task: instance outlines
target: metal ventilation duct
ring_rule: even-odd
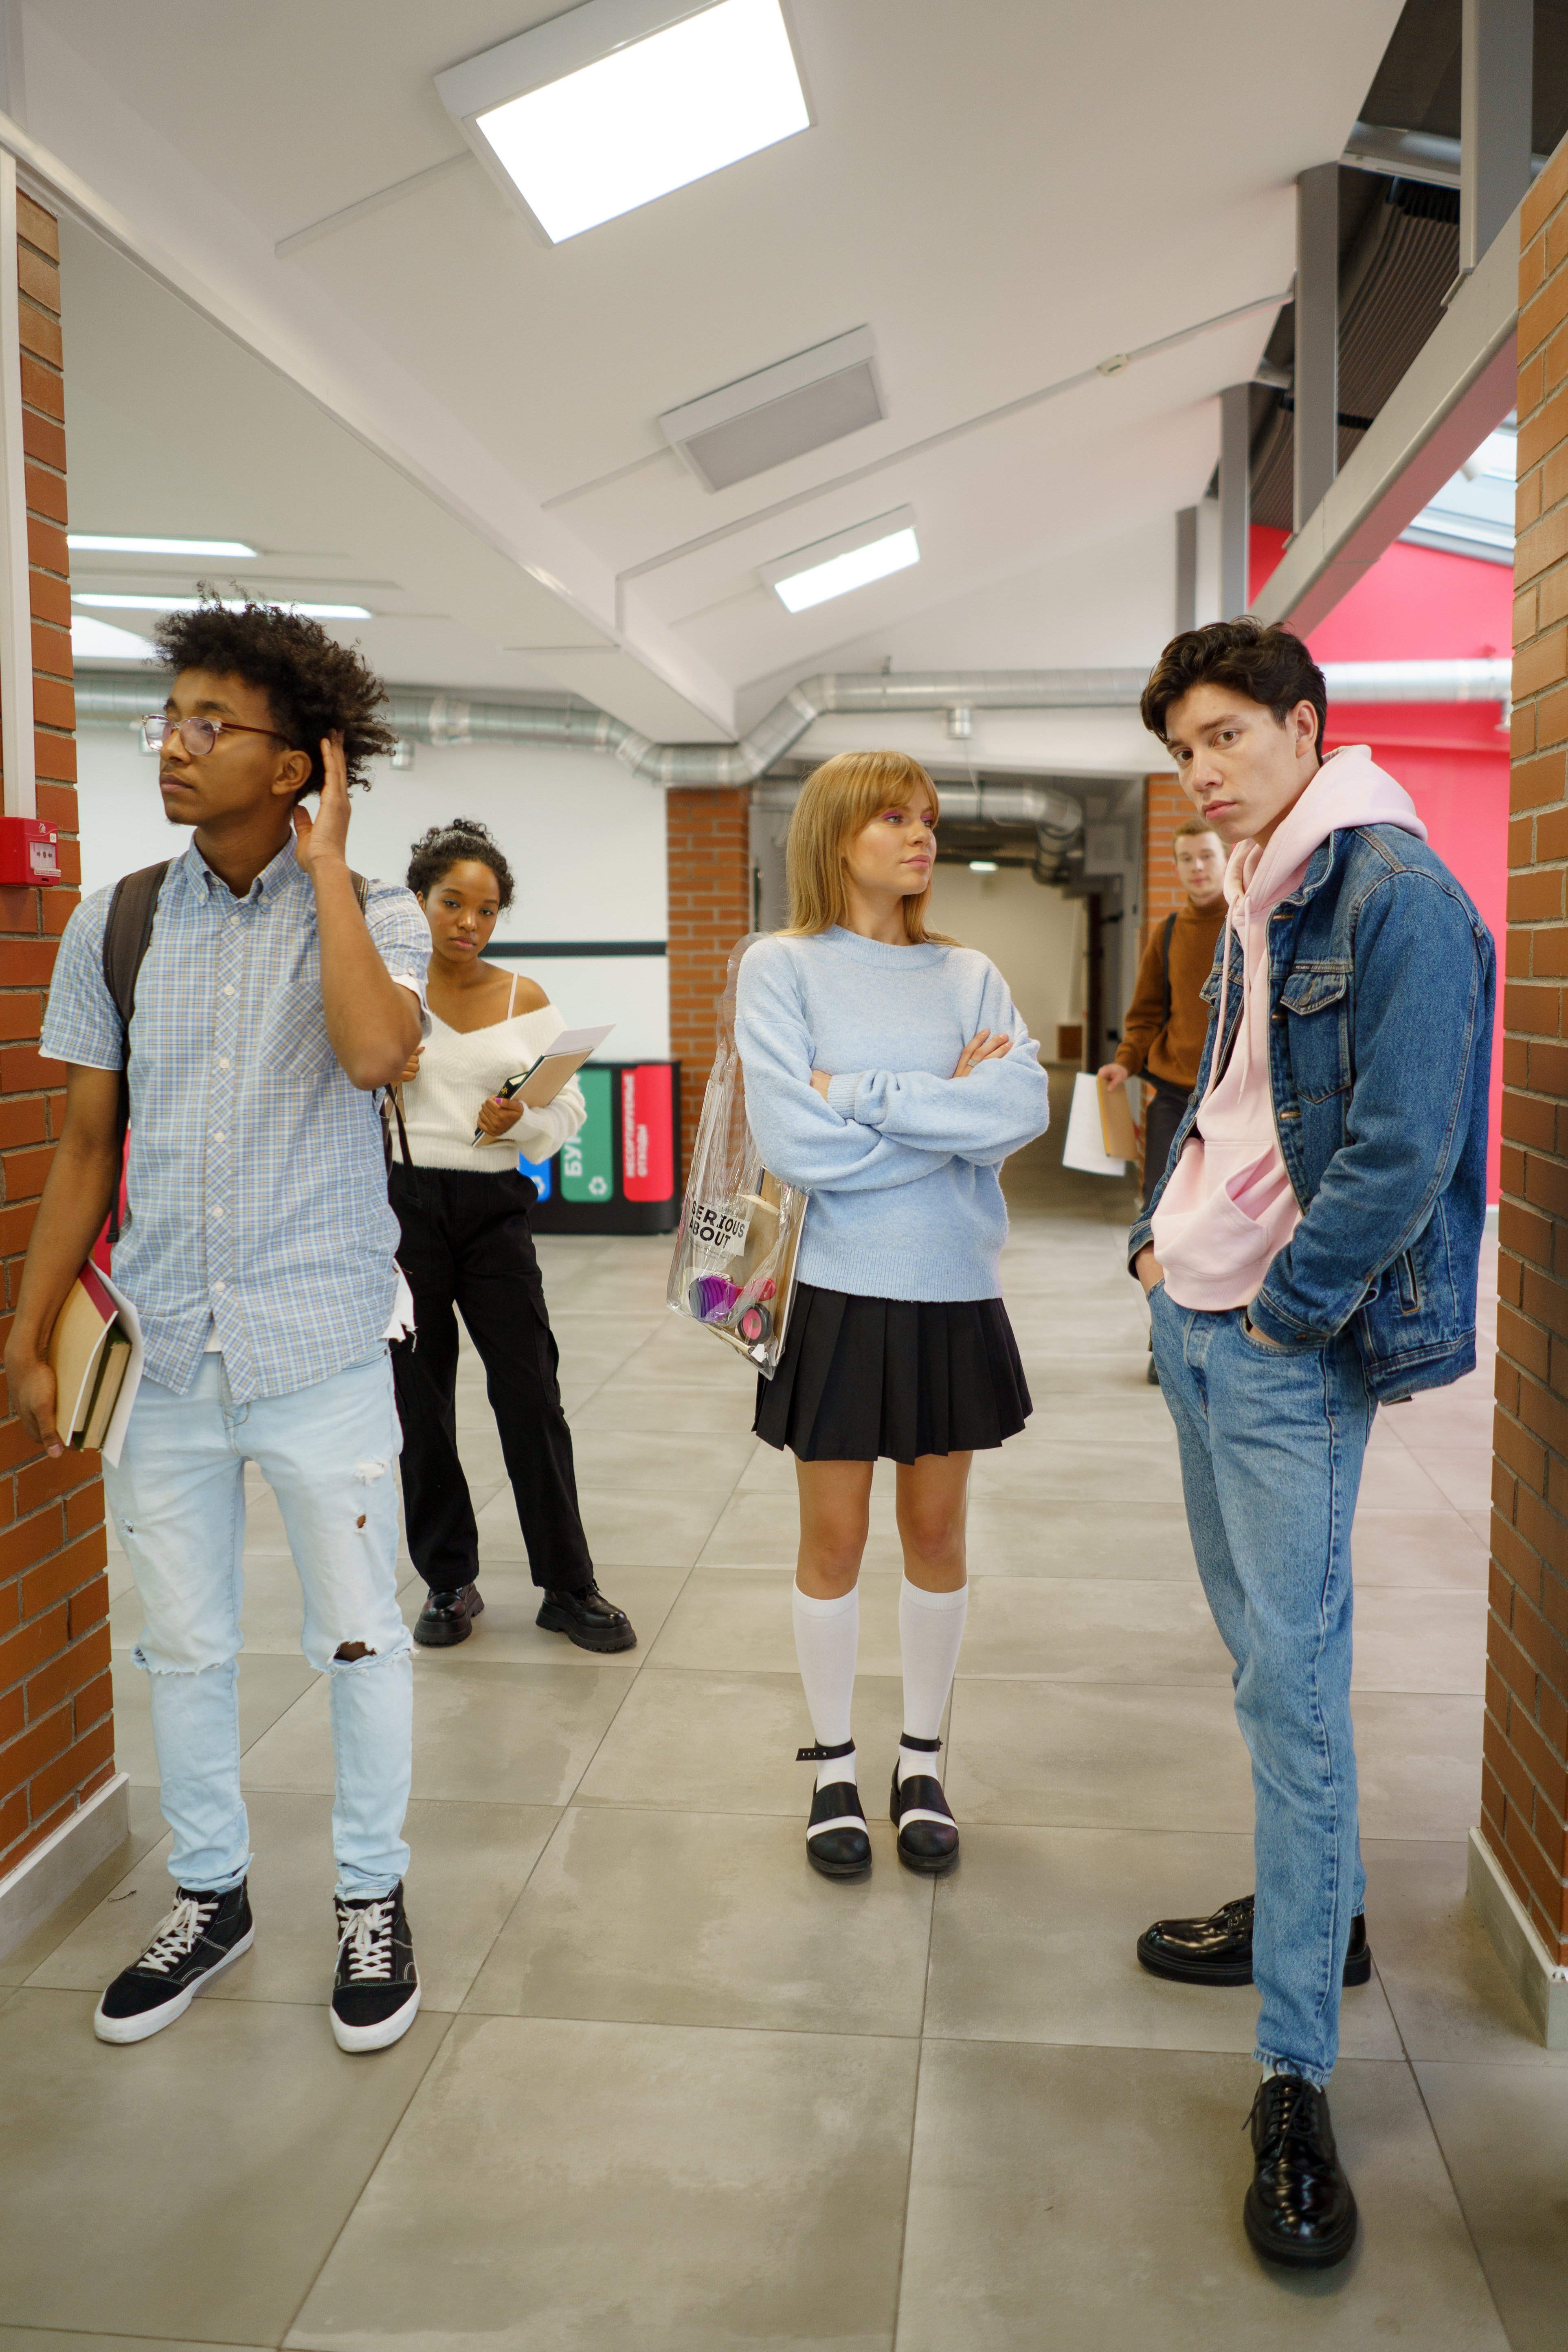
[[[655,743],[601,709],[586,705],[524,706],[396,689],[383,707],[388,722],[407,740],[441,745],[480,742],[567,746],[607,752],[636,774],[658,785],[714,788],[754,783],[792,750],[820,715],[841,714],[895,717],[906,713],[984,709],[1137,709],[1148,674],[1142,668],[825,674],[801,682],[737,744],[712,746]],[[1508,699],[1511,667],[1505,659],[1325,665],[1331,701],[1417,702]],[[158,673],[80,673],[75,688],[78,722],[89,726],[134,725],[161,697]],[[942,786],[944,803],[955,791],[983,789],[994,815],[996,794],[1037,787]]]
[[[964,837],[969,831],[983,828],[1014,836],[1016,845],[1032,856],[1034,877],[1047,884],[1064,878],[1083,835],[1083,810],[1076,800],[1046,785],[942,782],[938,787],[943,835],[949,838],[957,834],[959,856],[992,855],[994,840],[978,837],[971,844]],[[785,814],[794,812],[803,783],[771,781],[755,787],[751,806],[761,814]]]
[[[586,705],[524,706],[394,689],[383,709],[387,721],[405,740],[439,744],[483,741],[572,746],[611,753],[634,773],[663,786],[721,787],[753,783],[791,750],[819,716],[829,713],[895,714],[953,709],[1136,708],[1147,677],[1143,669],[823,675],[801,682],[738,744],[715,746],[656,744],[603,710]],[[77,717],[84,725],[136,721],[159,697],[156,675],[82,674],[77,683]]]
[[[667,437],[707,490],[723,490],[882,419],[884,413],[874,367],[872,331],[864,326],[662,415],[658,421]]]

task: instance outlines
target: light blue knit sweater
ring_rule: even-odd
[[[740,967],[735,1028],[751,1126],[767,1168],[811,1194],[797,1272],[809,1284],[862,1296],[931,1301],[990,1298],[999,1295],[998,1258],[1008,1227],[997,1170],[1006,1156],[1044,1131],[1048,1122],[1047,1078],[1000,972],[983,954],[956,946],[887,946],[838,928],[806,939],[764,939],[749,950]],[[963,1045],[982,1028],[1013,1035],[1011,1051],[960,1080],[952,1076]],[[810,1084],[814,1067],[832,1076],[826,1100]]]

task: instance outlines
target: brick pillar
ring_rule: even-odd
[[[1184,905],[1184,895],[1176,879],[1173,864],[1175,829],[1192,811],[1192,806],[1173,775],[1161,774],[1146,778],[1143,814],[1142,846],[1142,919],[1140,944],[1141,950],[1167,915]]]
[[[6,1317],[15,1303],[24,1252],[64,1107],[60,1065],[40,1062],[36,1046],[58,936],[79,895],[68,572],[58,250],[56,221],[22,194],[18,196],[22,373],[31,575],[38,814],[58,826],[61,887],[0,889],[0,1244]],[[0,1429],[0,1880],[114,1772],[102,1491],[97,1454],[69,1453],[53,1464],[37,1454],[5,1401]]]
[[[752,866],[749,839],[749,788],[712,790],[672,789],[667,793],[668,920],[668,941],[671,1055],[681,1064],[682,1139],[681,1171],[684,1183],[715,1045],[715,1012],[725,983],[728,958],[736,942],[752,929]]]
[[[1520,340],[1518,526],[1501,1167],[1499,1345],[1481,1834],[1555,1965],[1568,1960],[1568,909],[1563,881],[1568,851],[1568,142],[1523,202]]]

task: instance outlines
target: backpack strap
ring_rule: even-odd
[[[393,1165],[392,1120],[395,1117],[403,1165],[411,1168],[412,1162],[405,1122],[400,1086],[394,1086],[384,1090],[381,1096],[379,1108],[384,1138],[384,1153],[389,1176]],[[351,869],[350,876],[362,913],[365,912],[372,885],[365,877]]]
[[[1173,1003],[1171,979],[1171,950],[1173,935],[1178,914],[1173,910],[1166,917],[1163,933],[1163,1028],[1168,1028],[1172,1014]]]
[[[107,916],[101,950],[104,981],[121,1020],[122,1053],[116,1118],[116,1181],[109,1224],[110,1244],[119,1240],[123,1157],[130,1119],[130,1027],[134,1008],[136,980],[151,942],[161,890],[172,861],[165,860],[121,877],[114,888]]]

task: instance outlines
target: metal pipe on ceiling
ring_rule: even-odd
[[[608,713],[586,704],[524,705],[394,689],[384,709],[388,723],[406,740],[442,746],[475,742],[565,747],[605,752],[653,784],[701,789],[756,783],[825,714],[896,715],[955,709],[1136,709],[1148,677],[1145,669],[1131,668],[825,674],[802,681],[737,744],[717,746],[655,743]],[[1331,699],[1426,702],[1507,699],[1510,668],[1506,659],[1326,665]],[[134,725],[161,698],[156,674],[83,672],[76,682],[77,721],[87,726]],[[1033,793],[1038,787],[943,787],[944,798],[960,790]],[[1021,812],[1016,822],[1041,821]]]

